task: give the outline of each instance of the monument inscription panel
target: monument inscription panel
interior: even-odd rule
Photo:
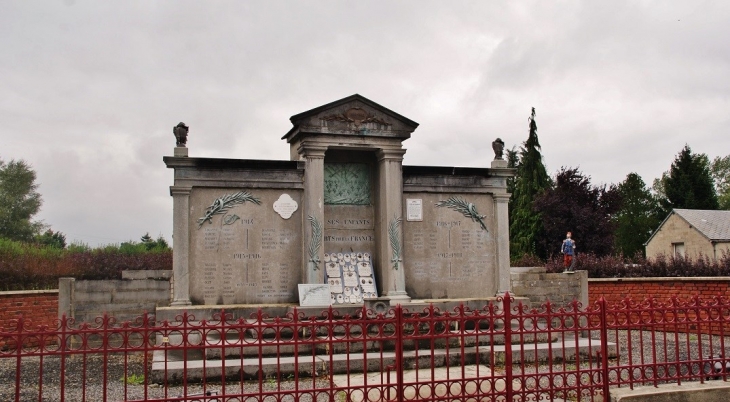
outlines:
[[[485,229],[477,222],[454,209],[436,205],[453,195],[427,194],[420,194],[416,197],[409,193],[409,198],[422,198],[423,221],[404,221],[404,260],[407,291],[432,298],[473,297],[486,297],[494,294],[483,294],[486,289],[490,289],[495,280],[496,262],[494,258],[494,239],[489,226]],[[455,195],[474,206],[480,215],[489,215],[493,213],[492,198],[486,195],[478,194]]]
[[[231,206],[199,225],[191,225],[190,232],[191,245],[190,256],[190,280],[191,300],[196,304],[237,304],[297,302],[297,285],[300,281],[301,253],[301,213],[295,210],[287,220],[274,210],[273,205],[281,196],[281,190],[249,189],[250,195],[260,202],[245,202]],[[190,200],[190,221],[201,219],[220,198],[234,191],[230,189],[193,188]],[[288,192],[293,202],[300,203],[301,192]]]
[[[324,211],[325,215],[324,235],[323,240],[325,253],[349,253],[358,250],[365,252],[371,253],[374,248],[375,237],[374,222],[374,208],[370,206],[338,205],[325,205]]]

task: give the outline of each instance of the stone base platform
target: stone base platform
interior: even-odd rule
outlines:
[[[223,311],[234,319],[255,317],[260,308],[269,317],[284,317],[295,311],[302,313],[307,317],[314,316],[323,316],[330,306],[300,306],[294,303],[283,303],[281,304],[244,304],[222,305],[196,305],[161,307],[156,307],[156,320],[161,321],[166,320],[170,322],[180,321],[180,317],[185,313],[193,316],[195,321],[206,320],[211,320]],[[472,310],[479,310],[498,300],[495,296],[487,298],[432,299],[411,300],[400,305],[409,312],[424,312],[432,305],[442,312],[454,312],[461,305]],[[375,312],[384,312],[394,306],[386,296],[373,299],[366,299],[365,306]],[[362,309],[362,305],[353,304],[349,305],[342,304],[332,306],[338,317],[351,316],[358,316]],[[529,303],[529,299],[522,297],[514,297],[512,304],[516,305],[520,302]]]
[[[396,351],[325,354],[321,355],[303,354],[296,356],[266,357],[242,357],[206,360],[200,355],[189,355],[187,361],[168,355],[166,359],[163,351],[155,351],[152,364],[151,382],[161,382],[165,379],[173,382],[182,381],[184,376],[187,381],[200,381],[204,377],[215,379],[220,377],[254,379],[261,375],[267,378],[278,375],[288,375],[296,372],[303,376],[314,376],[344,374],[354,375],[363,372],[366,360],[368,372],[379,372],[380,368],[395,364]],[[568,340],[537,344],[536,352],[523,355],[523,363],[531,363],[548,360],[549,356],[548,350],[559,354],[567,360],[573,360],[577,354],[584,355],[593,354],[601,348],[600,341],[595,340],[579,339],[578,341]],[[462,360],[462,355],[442,349],[437,349],[432,351],[409,350],[401,352],[405,367],[418,367],[424,370],[432,367],[458,366]],[[490,348],[473,346],[465,349],[463,358],[467,361],[480,361],[492,365],[503,365],[505,357],[505,345],[494,345]],[[512,345],[513,358],[516,362],[523,345]],[[616,356],[616,345],[612,343],[608,346],[610,356]]]

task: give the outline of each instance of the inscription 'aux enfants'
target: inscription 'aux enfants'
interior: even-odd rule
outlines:
[[[326,221],[330,225],[336,226],[341,225],[370,225],[372,220],[368,219],[330,219]]]

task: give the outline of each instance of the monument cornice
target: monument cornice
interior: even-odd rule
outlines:
[[[189,196],[191,192],[192,188],[193,187],[185,186],[178,186],[172,185],[174,186],[170,186],[170,195],[172,196],[181,195],[185,196],[185,195]]]
[[[400,148],[381,148],[377,150],[376,154],[378,161],[387,160],[392,160],[401,161],[403,160],[403,156],[406,152],[406,149]]]
[[[516,176],[517,169],[515,168],[487,168],[491,176],[498,177],[503,177],[507,178]]]
[[[298,154],[305,158],[324,158],[326,152],[328,148],[328,145],[319,143],[307,142],[303,142],[299,144],[297,150]]]
[[[220,158],[204,158],[176,157],[164,156],[163,160],[168,168],[222,169],[255,170],[298,170],[303,168],[297,161],[279,160],[234,159]]]
[[[492,196],[496,203],[497,202],[505,203],[509,202],[511,195],[510,193],[493,193]]]

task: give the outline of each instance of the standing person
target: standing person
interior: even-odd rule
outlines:
[[[561,252],[564,256],[564,266],[566,270],[565,272],[573,272],[573,257],[575,253],[576,244],[574,240],[571,239],[572,234],[571,232],[567,232],[565,241],[564,239],[561,246]]]

